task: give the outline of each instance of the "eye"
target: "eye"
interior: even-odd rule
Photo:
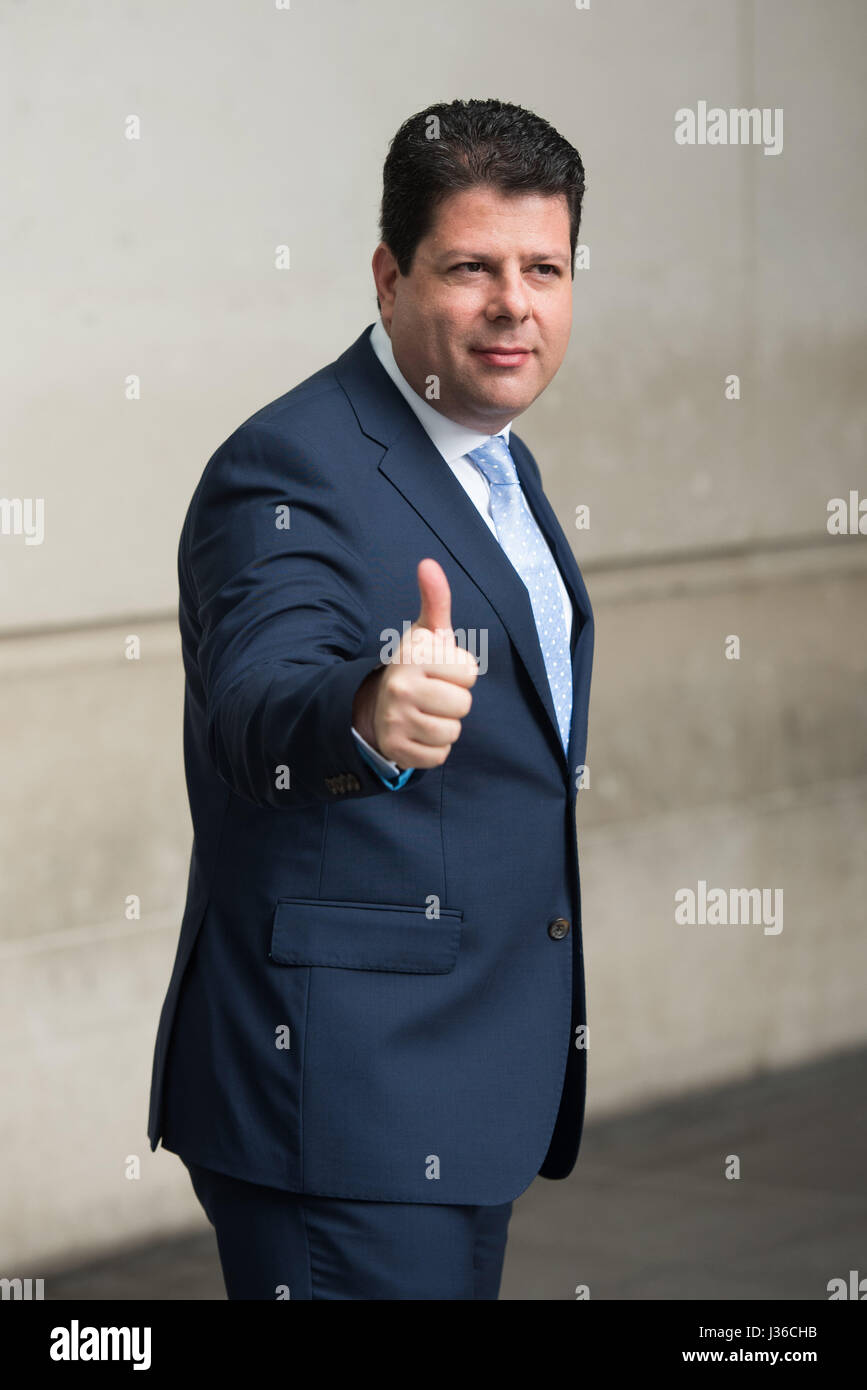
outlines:
[[[553,276],[557,277],[561,276],[561,271],[559,267],[555,265],[547,263],[541,263],[531,269],[539,270],[545,272],[552,272]],[[484,269],[484,263],[478,262],[465,262],[455,265],[454,270],[466,269],[472,271],[480,270]],[[552,278],[552,274],[543,274],[541,278]]]

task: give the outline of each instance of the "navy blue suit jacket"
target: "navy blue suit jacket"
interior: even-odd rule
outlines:
[[[575,808],[577,773],[584,761],[594,629],[589,599],[570,547],[545,497],[536,461],[514,432],[510,444],[524,493],[556,559],[573,601],[573,720],[568,756],[563,752],[527,588],[372,351],[367,328],[340,357],[243,423],[210,458],[191,501],[179,546],[180,623],[185,674],[184,752],[194,837],[180,941],[156,1039],[148,1132],[151,1145],[248,1181],[311,1194],[410,1202],[497,1204],[514,1199],[537,1175],[562,1179],[575,1165],[583,1123],[587,1051],[575,1031],[586,1021]],[[441,563],[451,587],[453,628],[488,632],[487,672],[479,675],[460,735],[442,767],[415,770],[401,790],[391,791],[361,755],[351,731],[353,697],[364,676],[379,664],[384,633],[418,617],[417,564],[427,556]]]

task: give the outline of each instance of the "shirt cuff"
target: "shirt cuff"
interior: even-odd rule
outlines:
[[[376,750],[352,726],[352,733],[357,743],[360,754],[376,773],[387,787],[392,790],[397,790],[404,786],[415,769],[410,767],[402,772],[394,762],[386,759]]]

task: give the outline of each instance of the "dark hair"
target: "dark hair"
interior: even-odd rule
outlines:
[[[439,204],[453,192],[486,184],[506,193],[538,193],[544,195],[564,195],[569,209],[572,278],[585,185],[584,168],[578,151],[542,118],[521,107],[494,99],[437,103],[405,120],[393,138],[384,165],[380,225],[381,240],[390,248],[402,275],[409,275],[418,243],[431,230]]]

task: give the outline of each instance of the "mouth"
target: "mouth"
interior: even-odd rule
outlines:
[[[494,345],[486,348],[472,348],[473,353],[492,366],[511,368],[521,366],[532,354],[532,349],[505,345]]]

